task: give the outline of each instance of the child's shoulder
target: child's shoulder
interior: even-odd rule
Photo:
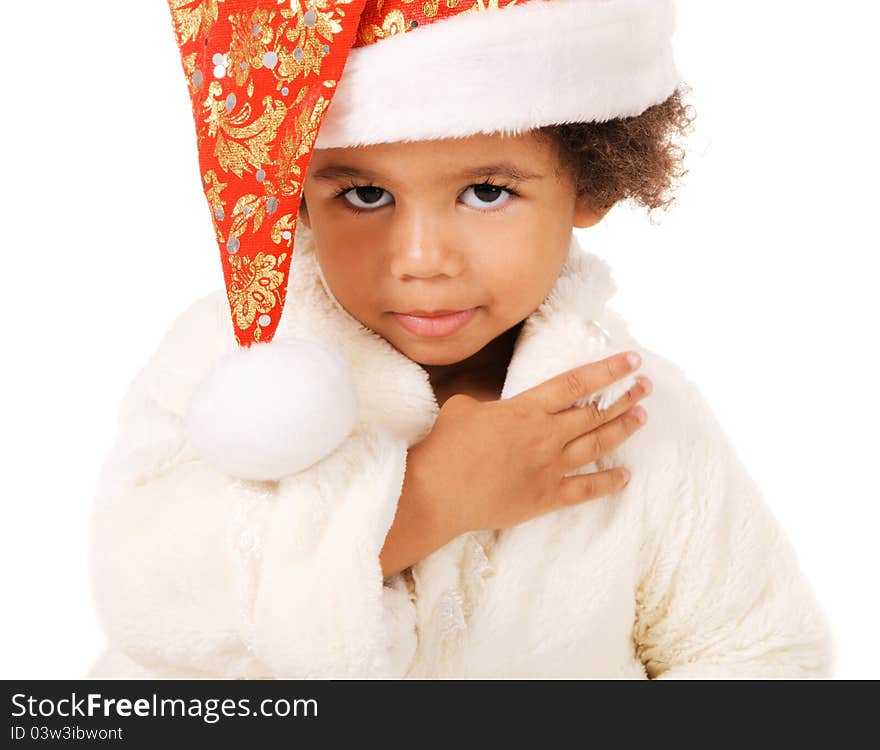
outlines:
[[[640,346],[634,347],[642,356],[643,364],[636,373],[648,377],[652,384],[652,392],[644,399],[644,406],[649,415],[649,424],[654,423],[652,433],[659,442],[668,444],[684,454],[691,454],[696,444],[714,442],[719,438],[726,441],[727,436],[705,396],[702,389],[683,366],[651,349]]]
[[[635,440],[642,440],[639,456],[658,477],[668,477],[675,480],[668,488],[669,504],[654,502],[648,514],[660,518],[675,506],[684,511],[695,503],[711,504],[708,496],[701,498],[699,488],[708,486],[713,482],[728,481],[741,487],[752,481],[733,436],[726,428],[700,386],[684,367],[653,351],[639,348],[644,363],[639,371],[651,379],[654,389],[642,402],[648,414],[648,422]],[[711,498],[711,503],[726,501],[719,496]]]
[[[643,363],[636,374],[643,374],[651,379],[655,386],[655,393],[658,386],[665,389],[664,395],[671,398],[675,397],[680,398],[685,397],[687,391],[696,386],[683,366],[654,350],[638,345],[636,349],[642,357]]]
[[[223,290],[217,289],[192,302],[176,316],[166,330],[154,354],[154,359],[182,364],[188,361],[198,361],[214,353],[218,349],[231,349],[235,341],[230,318],[227,297]]]
[[[221,356],[236,347],[225,290],[217,289],[198,298],[177,314],[165,331],[159,342],[133,381],[132,390],[143,393],[145,389],[149,397],[161,404],[172,413],[182,414],[195,383],[202,379]]]

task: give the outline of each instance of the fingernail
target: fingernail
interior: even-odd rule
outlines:
[[[623,478],[624,483],[628,483],[631,475],[629,470],[625,468],[622,468],[621,471]]]
[[[635,352],[629,352],[626,356],[628,362],[632,368],[637,368],[641,363],[641,358],[639,354]]]

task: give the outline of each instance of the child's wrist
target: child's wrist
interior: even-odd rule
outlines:
[[[412,470],[413,501],[419,503],[419,511],[433,535],[444,543],[471,529],[465,510],[457,498],[445,498],[442,489],[447,468],[438,464],[431,445],[425,439],[409,448],[408,465],[408,473]]]

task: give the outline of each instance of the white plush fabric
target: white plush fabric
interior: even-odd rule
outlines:
[[[334,148],[389,142],[458,137],[493,132],[516,134],[538,127],[568,122],[599,121],[636,115],[667,98],[680,83],[671,43],[676,24],[673,0],[532,0],[511,6],[460,14],[351,50],[315,143],[315,148]]]
[[[236,348],[225,356],[195,388],[188,409],[186,425],[189,440],[199,454],[225,473],[238,478],[261,481],[278,480],[307,468],[337,448],[353,428],[357,413],[356,397],[350,368],[345,357],[322,342],[293,337],[276,337],[271,342]],[[290,441],[290,434],[307,435],[309,439]]]
[[[354,373],[359,412],[356,427],[339,448],[311,467],[274,483],[232,479],[194,452],[183,422],[194,386],[229,347],[228,307],[222,290],[197,302],[175,323],[152,360],[134,381],[121,410],[119,436],[103,470],[92,522],[91,557],[94,599],[110,643],[89,677],[345,678],[350,677],[641,678],[828,677],[834,652],[829,626],[786,536],[697,388],[676,365],[639,345],[608,301],[616,289],[605,261],[573,243],[563,271],[545,303],[528,318],[519,336],[501,396],[510,397],[562,371],[627,349],[639,350],[655,389],[645,401],[649,422],[610,456],[579,471],[624,464],[633,472],[629,485],[619,493],[541,516],[511,529],[465,533],[413,566],[414,591],[400,573],[383,582],[378,556],[392,522],[406,467],[407,448],[428,434],[439,409],[424,370],[345,312],[324,289],[308,229],[299,225],[289,292],[279,335],[307,336],[327,343],[346,355]],[[609,404],[633,382],[630,376],[596,396]]]

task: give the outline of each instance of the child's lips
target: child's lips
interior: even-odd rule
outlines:
[[[394,313],[395,319],[407,330],[417,336],[428,338],[445,337],[455,333],[466,325],[474,316],[479,308],[475,307],[470,309],[447,314],[426,316],[400,313]]]

